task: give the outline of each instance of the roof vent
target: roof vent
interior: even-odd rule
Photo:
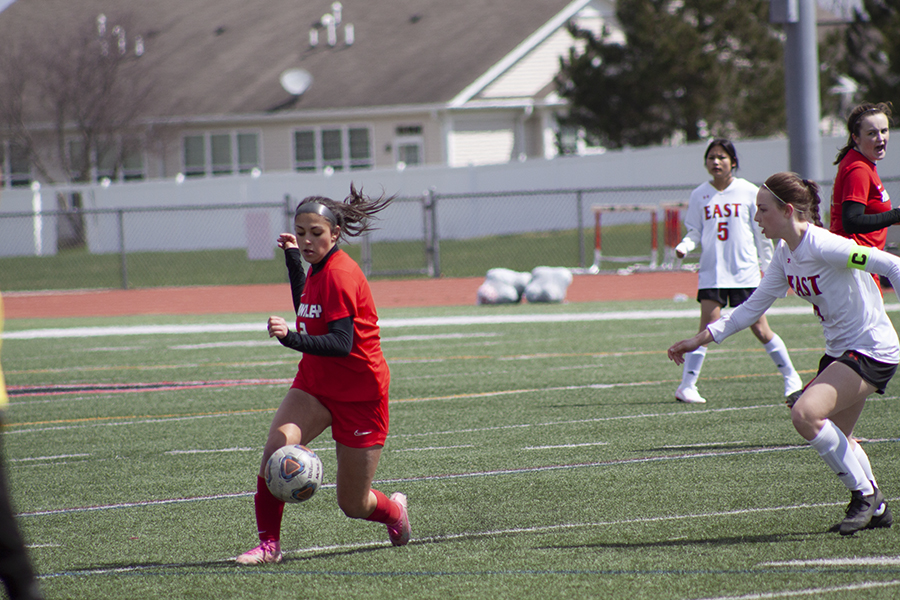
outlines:
[[[335,18],[332,14],[328,13],[322,16],[321,21],[320,21],[326,30],[328,45],[333,47],[336,45],[337,41],[336,23]]]
[[[318,46],[319,42],[319,31],[324,30],[328,46],[335,47],[338,41],[338,29],[343,21],[343,8],[341,2],[333,2],[331,6],[332,12],[324,14],[311,28],[309,32],[309,44],[310,48],[314,48]],[[344,25],[344,39],[345,45],[350,46],[354,44],[355,40],[355,29],[352,24],[348,23]]]

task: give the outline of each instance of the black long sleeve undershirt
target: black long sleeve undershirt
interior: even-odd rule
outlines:
[[[872,232],[900,222],[900,209],[895,208],[885,212],[876,214],[864,214],[865,209],[865,205],[859,202],[851,201],[844,201],[842,204],[842,226],[845,232],[852,234],[862,234]]]
[[[350,354],[353,344],[353,317],[348,317],[327,323],[329,333],[315,336],[302,334],[290,330],[287,335],[279,340],[282,345],[297,351],[314,355],[323,356],[344,357]],[[305,288],[306,277],[299,249],[295,248],[287,248],[285,252],[285,259],[288,272],[295,315],[298,311],[301,303],[301,297]],[[334,252],[334,249],[320,263],[312,266],[311,271],[316,272],[321,269]]]
[[[329,333],[322,335],[304,335],[294,331],[289,331],[287,335],[279,340],[283,346],[305,353],[321,356],[344,357],[349,355],[352,349],[353,341],[353,317],[347,317],[327,323]]]
[[[285,256],[285,260],[288,272],[294,309],[295,315],[299,309],[301,296],[305,287],[306,276],[304,270],[300,250],[297,248],[288,248],[284,250]]]

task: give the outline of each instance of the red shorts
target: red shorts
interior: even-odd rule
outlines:
[[[332,432],[332,438],[337,442],[349,447],[358,448],[364,448],[380,445],[384,445],[389,431],[389,410],[387,397],[381,400],[344,402],[322,397],[315,397],[330,413],[332,418],[331,428]],[[295,383],[291,388],[304,389]]]

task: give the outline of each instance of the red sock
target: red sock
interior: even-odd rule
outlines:
[[[373,489],[372,492],[376,495],[377,503],[376,507],[373,512],[366,520],[382,523],[388,525],[392,525],[398,522],[401,517],[401,511],[400,506],[392,501],[380,491]]]
[[[280,530],[285,503],[272,495],[267,486],[264,478],[258,476],[257,483],[257,492],[254,497],[255,513],[260,541],[280,541]]]

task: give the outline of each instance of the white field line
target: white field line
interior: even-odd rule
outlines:
[[[414,452],[425,451],[446,450],[466,448],[473,448],[476,446],[473,444],[463,444],[465,445],[442,446],[425,447],[409,448],[397,449],[393,449],[392,452]]]
[[[632,320],[664,320],[676,318],[699,318],[699,310],[695,309],[679,310],[658,310],[510,315],[474,315],[458,316],[379,319],[379,326],[383,329],[415,327],[512,324],[531,323],[588,322]],[[187,334],[251,332],[267,335],[264,322],[226,324],[218,323],[163,325],[85,327],[35,329],[3,332],[3,339],[35,339],[115,336],[132,335]],[[766,314],[773,315],[798,315],[811,314],[811,308],[807,306],[771,307]],[[900,304],[885,305],[887,311],[900,311]]]
[[[777,592],[759,593],[737,596],[722,596],[706,598],[701,600],[764,600],[780,598],[799,597],[805,596],[810,597],[820,597],[826,594],[853,591],[892,587],[900,585],[900,580],[893,580],[889,581],[874,581],[838,586],[814,588],[810,588],[799,590],[788,590]]]
[[[803,449],[807,446],[779,446],[775,447],[662,456],[658,456],[569,464],[564,464],[483,471],[376,480],[372,483],[378,485],[411,483],[492,477],[577,469],[611,467],[625,465],[642,464],[665,461],[691,460],[705,458],[714,458],[726,456],[757,454]],[[256,492],[248,491],[224,494],[118,503],[113,504],[43,510],[17,513],[17,517],[31,517],[132,508],[238,498],[251,496]],[[334,488],[335,484],[323,484],[320,489]],[[737,514],[755,511],[751,509],[732,513]],[[664,520],[672,517],[660,517],[658,519]]]
[[[631,519],[578,523],[569,523],[530,527],[524,527],[464,532],[414,538],[410,541],[411,545],[427,544],[459,540],[529,534],[540,534],[556,531],[588,528],[613,527],[653,523],[720,518],[786,511],[813,510],[843,505],[843,503],[818,503],[786,506],[652,517],[647,516]],[[284,551],[284,555],[310,555],[390,546],[388,541],[380,541],[310,547]],[[173,564],[92,569],[79,571],[78,575],[95,575],[136,572],[164,567],[170,568],[191,567],[197,563]],[[784,592],[780,595],[754,595],[734,597],[723,597],[709,600],[749,600],[753,598],[775,598],[793,594],[815,595],[815,590],[804,590],[800,592]],[[891,581],[854,584],[860,586],[886,586],[900,583]],[[42,574],[39,578],[52,578],[72,576],[72,572]],[[839,591],[853,589],[864,589],[851,586],[842,586],[833,588],[818,588],[819,591]],[[233,558],[209,562],[226,564],[233,562]],[[211,499],[228,497],[249,496],[251,492],[244,494],[209,498]]]
[[[589,443],[567,444],[561,445],[531,446],[522,448],[522,450],[535,450],[558,449],[577,448],[582,447],[601,446],[608,445],[610,442],[591,442]]]
[[[802,566],[854,566],[858,565],[881,566],[895,566],[900,565],[900,556],[882,556],[880,557],[859,557],[837,558],[830,558],[803,560],[781,561],[760,563],[761,566],[785,566],[789,567]]]
[[[84,453],[82,454],[71,454],[51,456],[32,457],[12,459],[7,460],[12,463],[17,462],[48,461],[52,461],[69,458],[82,458],[91,456],[91,454]]]
[[[734,441],[701,443],[680,445],[668,445],[660,446],[661,449],[675,450],[679,449],[698,448],[712,446],[725,446],[745,444],[748,442],[741,440]]]

